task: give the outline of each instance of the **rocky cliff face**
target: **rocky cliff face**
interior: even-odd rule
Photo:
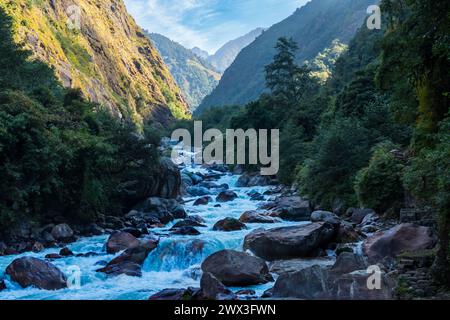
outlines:
[[[139,125],[148,119],[164,125],[172,119],[189,117],[187,104],[159,54],[128,13],[122,0],[16,0],[14,1],[2,1],[0,5],[14,20],[15,41],[24,44],[25,48],[30,49],[37,58],[51,65],[65,87],[79,88],[88,99],[102,104],[119,117],[129,118]]]

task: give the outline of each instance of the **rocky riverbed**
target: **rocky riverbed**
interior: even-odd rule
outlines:
[[[295,189],[279,186],[273,180],[258,176],[233,174],[221,166],[183,168],[181,173],[183,199],[148,198],[123,218],[106,217],[103,222],[89,226],[88,236],[78,237],[69,225],[62,223],[39,230],[58,246],[46,246],[37,240],[30,249],[19,253],[5,245],[0,246],[0,299],[261,299],[266,298],[289,299],[391,299],[396,297],[395,288],[399,280],[398,256],[403,253],[431,249],[436,242],[429,227],[382,220],[374,211],[365,209],[352,209],[340,217],[328,211],[312,210],[308,202],[298,196]],[[375,271],[380,287],[374,289],[366,284]],[[81,282],[76,286],[78,274]]]

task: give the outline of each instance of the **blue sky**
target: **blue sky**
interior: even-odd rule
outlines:
[[[196,46],[213,53],[226,42],[243,35],[258,27],[268,27],[284,19],[294,12],[296,8],[301,7],[309,0],[125,0],[127,8],[140,26],[152,32],[160,33],[180,43],[189,48]]]

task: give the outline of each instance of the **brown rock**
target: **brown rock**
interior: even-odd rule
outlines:
[[[214,226],[213,225],[213,230],[220,231],[235,231],[239,230],[246,229],[246,228],[245,224],[244,224],[238,220],[233,218],[225,218],[216,222]]]
[[[120,232],[115,232],[111,234],[107,241],[106,246],[106,250],[108,254],[114,254],[120,251],[135,247],[139,245],[140,244],[139,240],[129,233],[125,232],[122,232],[118,231]]]

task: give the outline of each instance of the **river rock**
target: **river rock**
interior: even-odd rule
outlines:
[[[201,265],[203,272],[208,272],[212,274],[225,285],[230,286],[246,286],[259,284],[274,281],[265,262],[261,259],[250,255],[246,253],[232,250],[223,250],[210,255]]]
[[[336,261],[330,270],[337,274],[345,274],[350,273],[357,270],[364,270],[367,268],[366,264],[361,256],[355,255],[357,254],[347,252],[343,252],[337,257]]]
[[[220,192],[218,196],[216,197],[216,201],[219,202],[227,202],[235,200],[238,196],[236,193],[230,190],[228,190]]]
[[[267,230],[261,229],[256,230],[247,235],[244,240],[244,250],[250,249],[256,255],[266,260],[272,260],[305,257],[311,256],[315,251],[331,242],[335,236],[335,228],[332,224],[324,222],[318,222],[305,225],[291,226],[272,229]]]
[[[246,229],[246,228],[245,224],[236,219],[227,217],[229,218],[227,218],[217,221],[213,227],[213,230],[218,231],[235,231],[239,230]]]
[[[173,228],[170,229],[172,233],[172,234],[181,235],[197,235],[201,234],[198,230],[191,226],[185,226],[181,227]]]
[[[63,224],[59,224],[53,227],[51,234],[53,238],[59,241],[68,242],[70,242],[74,240],[74,233],[70,226],[64,223]]]
[[[37,241],[33,243],[31,250],[32,251],[36,253],[43,251],[45,248],[43,244]]]
[[[244,174],[240,176],[236,184],[237,187],[250,187],[261,186],[265,186],[269,185],[271,181],[270,177],[266,176],[263,176],[256,173],[244,173]]]
[[[150,197],[143,202],[138,205],[131,211],[126,215],[126,218],[134,222],[135,224],[143,221],[149,223],[154,223],[155,219],[161,223],[166,224],[171,221],[175,219],[182,219],[186,217],[186,213],[183,207],[174,199],[169,199],[154,197]]]
[[[180,301],[191,300],[195,298],[199,293],[200,289],[198,288],[189,288],[185,289],[165,289],[153,295],[148,299],[151,300],[161,300]]]
[[[177,222],[177,224],[176,222],[170,230],[175,229],[183,227],[205,227],[207,226],[201,223],[200,223],[193,219],[189,219],[189,216],[188,218]]]
[[[111,234],[107,241],[106,246],[106,252],[109,254],[114,254],[120,251],[135,247],[137,247],[140,243],[138,239],[129,233],[125,232],[118,231]]]
[[[302,199],[298,196],[279,196],[274,201],[266,203],[260,208],[270,210],[278,216],[283,219],[289,221],[310,221],[311,213],[310,205],[308,201]]]
[[[371,214],[375,214],[374,210],[370,209],[358,208],[349,208],[346,213],[346,215],[351,217],[351,221],[356,224],[360,224],[367,215]]]
[[[328,222],[334,225],[339,226],[341,223],[340,218],[335,215],[334,213],[326,211],[314,211],[311,215],[310,220],[313,222]]]
[[[1,279],[0,277],[0,292],[7,289],[6,284],[4,280],[5,279]]]
[[[210,300],[232,300],[236,299],[236,295],[232,291],[227,288],[215,277],[210,273],[204,272],[200,281],[201,293],[204,298]]]
[[[204,196],[212,194],[210,193],[212,192],[208,189],[204,187],[195,186],[191,186],[186,189],[186,190],[188,194],[195,197],[198,196]]]
[[[177,165],[173,163],[171,159],[167,157],[162,157],[160,160],[160,167],[158,171],[159,174],[152,187],[152,189],[149,194],[157,197],[171,199],[176,199],[181,193],[181,176],[180,171]]]
[[[343,222],[339,225],[338,229],[338,233],[336,238],[336,242],[339,243],[353,243],[357,242],[361,240],[361,236],[358,232],[351,224],[346,222]]]
[[[403,252],[408,251],[418,251],[432,248],[436,243],[436,239],[432,236],[432,232],[430,228],[422,226],[418,226],[410,223],[405,223],[396,226],[384,232],[378,232],[376,233],[365,241],[363,246],[365,252],[371,261],[377,261],[377,262],[386,257],[394,257]]]
[[[273,223],[278,222],[278,219],[269,216],[264,214],[257,211],[248,211],[243,213],[239,219],[242,223]]]
[[[60,250],[59,255],[60,255],[64,257],[73,256],[74,254],[69,248],[65,247]]]
[[[43,258],[51,260],[61,259],[64,257],[59,254],[55,253],[51,253],[44,256],[46,257]]]
[[[269,263],[269,271],[276,274],[280,275],[284,273],[290,273],[295,272],[311,267],[315,265],[322,266],[327,266],[331,267],[335,263],[335,259],[332,257],[319,257],[315,258],[304,258],[283,260],[279,260],[273,261]]]
[[[67,287],[66,276],[56,267],[52,264],[44,260],[31,257],[23,257],[14,260],[6,269],[6,274],[10,276],[12,280],[24,288],[31,286],[34,286],[41,289],[50,290],[57,290]]]
[[[4,242],[0,242],[0,256],[6,255],[6,252],[8,248],[6,244]]]
[[[154,250],[157,246],[159,242],[159,238],[153,236],[149,236],[139,241],[139,245],[127,249],[120,255],[112,260],[103,268],[97,270],[97,272],[101,272],[111,276],[116,276],[121,274],[125,274],[129,276],[134,276],[141,277],[141,267],[145,261],[150,252]]]
[[[194,202],[193,206],[194,205],[195,206],[206,205],[210,202],[214,200],[210,197],[208,196],[204,196],[199,198]]]

